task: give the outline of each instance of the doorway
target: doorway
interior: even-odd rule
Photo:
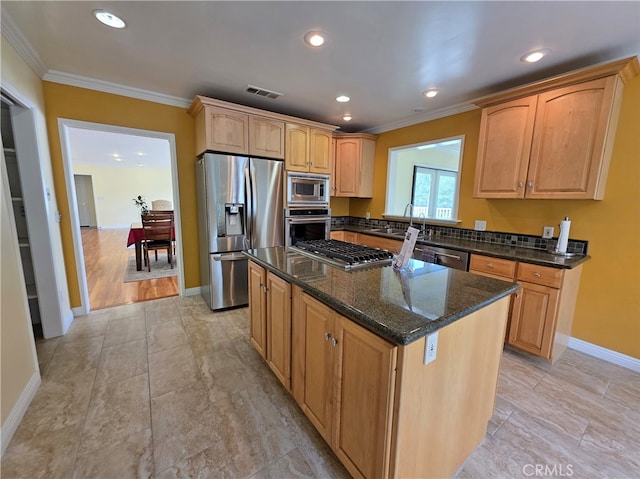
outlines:
[[[184,293],[184,282],[175,138],[172,134],[64,119],[58,119],[59,127],[76,262],[81,301],[81,314],[96,309]],[[163,278],[124,283],[128,258],[135,257],[133,248],[127,249],[127,237],[133,224],[140,221],[140,211],[132,200],[141,194],[149,202],[158,199],[171,201],[174,212],[176,248],[175,255],[177,266],[172,286]],[[92,200],[95,219],[90,218]],[[84,228],[88,224],[93,228]]]
[[[80,227],[97,227],[92,176],[90,175],[74,174],[74,184],[76,189],[78,214],[79,222]]]

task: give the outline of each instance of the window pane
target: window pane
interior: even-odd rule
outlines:
[[[428,210],[431,191],[434,176],[432,171],[417,167],[416,170],[413,188],[413,196],[412,194],[413,204],[417,215],[418,213],[417,208],[426,215]]]
[[[438,181],[436,205],[435,217],[439,219],[452,219],[452,215],[455,197],[456,187],[456,181],[457,175],[447,174],[443,172],[438,176]]]

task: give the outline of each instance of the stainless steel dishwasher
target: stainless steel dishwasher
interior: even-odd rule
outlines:
[[[446,248],[423,245],[418,244],[414,247],[413,258],[426,262],[445,266],[451,268],[466,271],[468,271],[469,261],[469,254],[465,252]]]

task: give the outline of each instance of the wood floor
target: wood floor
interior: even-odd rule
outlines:
[[[92,310],[179,295],[178,290],[177,276],[128,283],[124,282],[125,269],[129,257],[135,255],[134,247],[126,248],[128,229],[105,229],[83,228],[81,230],[89,295],[89,302]]]

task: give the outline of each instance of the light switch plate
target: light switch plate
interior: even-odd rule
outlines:
[[[546,226],[544,227],[543,228],[543,233],[542,238],[548,239],[553,237],[554,231],[554,227],[552,226]]]
[[[478,231],[485,231],[486,229],[486,221],[484,220],[476,220],[475,223],[474,229]]]
[[[366,212],[365,217],[366,220],[369,220],[370,218],[370,212]]]

